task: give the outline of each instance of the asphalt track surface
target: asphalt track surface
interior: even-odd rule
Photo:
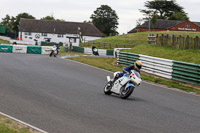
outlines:
[[[108,96],[103,94],[103,88],[106,83],[106,76],[112,74],[103,70],[78,63],[68,60],[57,58],[53,58],[43,55],[15,54],[0,53],[0,111],[39,128],[51,133],[200,133],[200,97],[186,93],[181,92],[154,85],[147,83],[143,83],[140,87],[136,88],[133,94],[129,99],[123,100],[114,95]]]

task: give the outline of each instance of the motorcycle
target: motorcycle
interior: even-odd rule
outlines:
[[[136,86],[140,86],[140,85],[142,81],[140,77],[140,73],[134,70],[133,71],[132,69],[130,74],[125,74],[120,78],[113,82],[114,79],[110,79],[110,76],[107,76],[107,81],[108,81],[104,88],[104,93],[107,95],[111,95],[113,93],[119,95],[120,95],[121,98],[124,99],[128,98],[132,93],[134,90]],[[121,73],[119,72],[115,72],[114,75],[115,78],[116,74]]]
[[[53,47],[49,56],[52,57],[52,56],[57,57],[59,49],[58,51],[56,46],[53,46]]]
[[[92,46],[92,51],[93,55],[94,55],[97,56],[95,55],[99,56],[98,49],[94,46]]]

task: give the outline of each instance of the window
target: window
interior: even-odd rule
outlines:
[[[191,25],[187,24],[186,23],[185,28],[190,28],[190,26]]]
[[[59,39],[60,38],[63,38],[63,34],[58,34]]]
[[[42,36],[47,36],[47,33],[42,33]]]
[[[31,35],[31,32],[25,32],[25,35]]]
[[[74,43],[76,43],[76,38],[74,38]]]

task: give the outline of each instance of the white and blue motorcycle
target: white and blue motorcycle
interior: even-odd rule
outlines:
[[[120,95],[121,98],[124,99],[128,98],[132,93],[134,90],[136,86],[140,86],[140,85],[142,81],[140,77],[140,73],[134,70],[133,71],[132,69],[130,74],[125,74],[120,78],[115,81],[114,80],[115,79],[111,79],[110,76],[107,76],[108,83],[105,85],[104,89],[104,93],[107,95],[111,95],[113,93],[119,95]],[[115,78],[116,74],[121,73],[119,72],[115,72],[114,75]],[[114,83],[112,82],[114,81]]]

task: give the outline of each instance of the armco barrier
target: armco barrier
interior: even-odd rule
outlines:
[[[172,77],[172,70],[173,72],[172,68],[173,62],[174,61],[170,60],[159,58],[143,55],[138,55],[140,56],[139,59],[140,60],[142,61],[143,65],[142,71],[152,74],[153,74],[166,78],[171,79]]]
[[[193,84],[198,85],[200,85],[200,65],[190,63],[175,61],[173,61],[173,66],[172,79],[184,82]]]
[[[120,52],[118,57],[119,57],[117,61],[118,64],[125,65],[129,65],[133,64],[136,60],[139,60],[139,55],[137,54],[124,52]]]
[[[125,65],[129,65],[133,64],[136,60],[141,60],[143,63],[143,68],[141,69],[142,71],[162,77],[179,81],[192,84],[199,85],[200,85],[200,65],[189,63],[184,62],[176,61],[165,59],[154,57],[143,55],[131,53],[124,52],[120,52],[118,56],[119,57],[117,61],[119,63],[117,64]]]

